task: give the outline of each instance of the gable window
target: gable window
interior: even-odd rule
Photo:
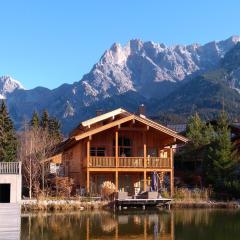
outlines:
[[[105,156],[105,148],[101,147],[91,147],[90,152],[90,156]]]

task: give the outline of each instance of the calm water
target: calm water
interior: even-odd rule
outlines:
[[[67,240],[71,239],[75,240],[92,239],[120,239],[125,240],[138,239],[183,240],[203,240],[240,240],[240,211],[232,210],[190,210],[162,211],[157,210],[147,211],[130,211],[122,211],[114,214],[110,212],[104,211],[62,213],[55,214],[23,215],[21,221],[21,240],[31,239],[38,240]]]

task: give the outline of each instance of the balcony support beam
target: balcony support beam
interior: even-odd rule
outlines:
[[[146,170],[144,170],[144,180],[143,178],[144,182],[143,190],[146,191],[147,187],[147,181]]]
[[[115,187],[116,187],[115,191],[118,192],[119,190],[118,177],[118,171],[116,171],[115,174]]]
[[[119,165],[119,148],[118,144],[119,146],[118,142],[119,134],[118,135],[118,130],[116,130],[115,133],[115,152],[116,164],[115,164],[117,168]]]
[[[147,166],[147,149],[146,136],[146,132],[143,132],[143,148],[144,162],[144,168],[148,167]]]
[[[173,149],[171,145],[170,150],[170,166],[171,170],[170,175],[171,191],[170,196],[171,194],[171,198],[173,197],[174,193],[174,169],[173,154]]]
[[[89,170],[90,154],[90,138],[88,138],[87,143],[87,170],[86,183],[87,193],[91,192],[90,191],[90,175]]]

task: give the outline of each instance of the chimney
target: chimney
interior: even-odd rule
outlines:
[[[138,112],[139,116],[144,117],[145,117],[145,108],[144,104],[141,104],[138,108]]]
[[[99,116],[103,114],[104,113],[103,109],[97,109],[96,112],[96,116]]]

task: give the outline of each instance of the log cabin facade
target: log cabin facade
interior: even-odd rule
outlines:
[[[105,181],[110,181],[114,183],[117,191],[125,191],[131,194],[136,194],[141,191],[145,191],[149,190],[152,172],[168,174],[170,194],[173,195],[174,185],[174,171],[173,156],[174,152],[172,146],[178,143],[184,143],[188,140],[174,131],[147,118],[143,115],[136,115],[120,108],[115,110],[95,117],[83,122],[75,129],[72,132],[67,140],[60,144],[55,158],[60,159],[64,167],[64,171],[65,175],[74,179],[75,187],[89,193],[100,193],[100,186]],[[50,160],[54,162],[54,155]]]

